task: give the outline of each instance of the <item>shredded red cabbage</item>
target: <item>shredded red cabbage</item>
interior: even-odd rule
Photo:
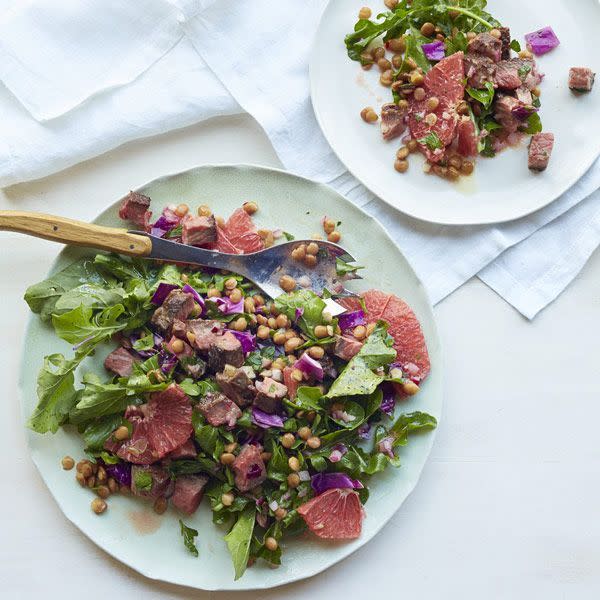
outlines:
[[[177,364],[178,360],[177,356],[163,349],[158,356],[158,362],[161,369],[163,373],[168,374],[174,369]]]
[[[232,302],[228,297],[210,298],[209,299],[217,304],[219,310],[224,314],[244,313],[244,302],[242,298],[239,302]]]
[[[363,485],[360,481],[351,479],[349,476],[343,473],[318,473],[311,478],[311,486],[317,496],[329,489],[341,488],[362,489]]]
[[[525,35],[525,39],[532,52],[537,56],[539,56],[549,52],[560,44],[560,42],[556,35],[550,26],[546,26],[534,32]]]
[[[538,112],[538,108],[531,105],[519,105],[512,109],[512,115],[518,119],[522,121],[526,120],[533,114]]]
[[[151,299],[151,303],[160,306],[164,301],[171,291],[180,287],[178,285],[161,282],[158,286],[154,294]]]
[[[231,329],[227,330],[234,335],[240,342],[242,346],[242,350],[246,355],[256,349],[256,337],[251,333],[247,331],[238,331]]]
[[[150,234],[158,237],[162,237],[169,231],[178,225],[181,219],[172,210],[167,207],[166,206],[161,215],[152,226]]]
[[[369,423],[362,423],[357,430],[358,437],[362,439],[368,439],[370,435],[371,427]]]
[[[342,331],[353,328],[360,325],[366,325],[365,313],[361,310],[357,310],[355,311],[349,312],[339,315],[338,320],[338,325]]]
[[[383,393],[383,397],[382,402],[380,406],[380,410],[389,416],[393,414],[395,406],[396,394],[392,384],[388,382],[382,384],[381,388]]]
[[[272,427],[278,427],[280,428],[284,426],[284,422],[281,416],[274,414],[270,414],[265,412],[261,410],[256,407],[252,407],[252,419],[253,423],[264,429]]]
[[[189,294],[193,296],[195,300],[200,306],[203,311],[205,306],[205,302],[204,300],[200,295],[193,287],[186,283],[182,289],[182,291]]]
[[[119,484],[127,486],[131,486],[131,464],[124,462],[120,462],[116,464],[108,464],[104,463],[104,467],[109,477],[113,477]]]
[[[323,381],[324,373],[322,365],[316,360],[312,358],[305,352],[294,364],[294,368],[298,369],[303,372],[311,376],[315,377],[318,381]]]
[[[428,60],[433,61],[439,61],[445,58],[445,44],[441,41],[438,40],[433,42],[421,45],[423,52]]]

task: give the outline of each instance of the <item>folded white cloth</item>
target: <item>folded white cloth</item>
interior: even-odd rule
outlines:
[[[99,91],[131,82],[172,48],[183,35],[177,18],[182,14],[178,8],[162,0],[63,0],[56,2],[45,0],[11,0],[0,17],[0,79],[32,114],[38,120],[49,119],[65,113]]]
[[[335,156],[321,133],[313,113],[309,95],[308,58],[313,36],[326,0],[310,0],[300,3],[289,0],[280,0],[276,3],[262,0],[241,4],[232,0],[220,0],[184,22],[183,27],[202,57],[240,104],[261,123],[285,166],[292,171],[330,184],[381,221],[401,248],[425,283],[434,303],[440,300],[493,261],[506,250],[517,244],[499,264],[523,290],[535,289],[544,274],[559,263],[563,264],[561,278],[546,278],[539,294],[519,293],[516,288],[498,275],[493,263],[482,276],[483,280],[525,315],[531,317],[560,293],[589,257],[591,247],[599,244],[598,215],[593,212],[598,203],[599,197],[592,198],[581,211],[588,210],[586,244],[579,243],[582,223],[579,215],[567,213],[550,226],[553,233],[540,232],[521,248],[520,242],[588,196],[600,186],[600,161],[596,163],[582,179],[559,199],[531,216],[507,224],[462,227],[435,225],[414,220],[399,213],[375,197],[347,172]],[[561,247],[546,242],[560,230]],[[530,260],[529,252],[530,247],[538,247],[538,260]]]
[[[428,289],[435,303],[476,274],[529,318],[554,299],[575,276],[600,240],[600,193],[593,194],[600,186],[600,162],[596,163],[574,187],[545,209],[515,222],[492,226],[453,227],[427,224],[402,215],[370,194],[339,162],[319,130],[310,102],[308,79],[308,53],[325,0],[280,0],[276,3],[260,0],[245,4],[228,0],[172,0],[185,15],[180,23],[187,37],[129,84],[103,90],[60,117],[40,124],[5,88],[0,87],[0,186],[44,176],[106,151],[132,139],[154,135],[214,116],[249,111],[262,125],[284,165],[293,172],[328,183],[381,221],[409,259]]]

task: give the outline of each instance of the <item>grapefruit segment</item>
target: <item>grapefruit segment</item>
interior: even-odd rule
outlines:
[[[311,531],[319,538],[334,540],[354,539],[360,536],[363,513],[362,506],[357,492],[352,490],[335,488],[326,491],[303,504],[297,509]]]

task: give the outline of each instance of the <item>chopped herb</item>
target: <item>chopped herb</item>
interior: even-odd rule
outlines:
[[[481,103],[486,110],[489,109],[494,99],[495,91],[493,83],[488,81],[489,82],[485,82],[485,89],[476,89],[471,87],[467,87],[466,90],[469,95],[476,100]]]
[[[198,535],[198,531],[185,525],[181,519],[179,521],[180,526],[181,534],[183,538],[184,544],[191,554],[197,557],[199,553],[195,543],[195,539]]]
[[[150,491],[152,487],[153,483],[153,479],[151,474],[146,471],[139,471],[135,473],[134,480],[135,487],[139,490],[144,491]]]
[[[295,238],[295,236],[290,233],[286,231],[283,231],[283,235],[286,239],[288,241],[293,241]]]
[[[182,235],[182,226],[180,225],[175,227],[166,233],[165,237],[169,239],[181,237]]]
[[[514,51],[516,52],[520,52],[521,50],[521,46],[517,39],[513,39],[510,44],[510,48]]]
[[[425,136],[417,140],[420,144],[426,145],[430,150],[440,149],[444,147],[443,143],[441,141],[436,133],[432,131]]]
[[[532,66],[529,64],[523,64],[518,70],[518,75],[521,80],[524,80],[526,77],[530,72],[532,70]]]

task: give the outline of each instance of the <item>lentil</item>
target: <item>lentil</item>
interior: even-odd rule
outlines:
[[[107,508],[107,504],[103,499],[99,498],[95,498],[91,503],[91,509],[92,509],[94,513],[99,515],[105,512]]]
[[[316,325],[314,329],[314,335],[319,339],[324,338],[328,336],[327,327],[322,325]]]
[[[265,339],[269,338],[270,332],[270,331],[269,327],[264,325],[260,325],[257,330],[256,334],[259,339]]]
[[[304,264],[308,267],[310,268],[315,267],[318,261],[317,257],[315,255],[307,254],[304,259]]]
[[[110,491],[108,487],[109,486],[101,485],[95,489],[97,495],[101,498],[105,499],[110,495]]]
[[[242,300],[242,292],[239,288],[235,287],[231,292],[229,296],[229,297],[231,301],[236,303]]]
[[[291,456],[288,460],[288,464],[289,468],[293,471],[300,471],[301,466],[299,461],[297,457]]]
[[[286,353],[288,353],[292,352],[301,345],[302,345],[303,341],[303,340],[297,337],[294,337],[287,339],[284,345],[284,349]]]
[[[198,207],[198,211],[197,211],[199,216],[206,216],[208,217],[212,215],[212,211],[210,209],[207,205],[201,205]]]
[[[422,34],[423,35],[427,37],[432,37],[435,32],[435,26],[434,24],[430,22],[426,22],[421,26],[421,30],[420,30]]]
[[[221,297],[221,295],[220,291],[215,288],[209,288],[207,292],[207,296],[208,298],[215,297]]]
[[[380,59],[385,57],[385,49],[383,46],[379,46],[373,50],[372,53],[372,57],[374,61],[378,61]]]
[[[224,283],[224,287],[228,290],[232,290],[237,287],[237,281],[236,279],[232,277],[233,278],[228,278]]]
[[[230,465],[234,462],[235,458],[234,454],[229,452],[225,452],[220,455],[220,462],[225,465]]]
[[[306,440],[306,444],[312,449],[318,449],[321,445],[321,441],[319,437],[313,436]]]
[[[358,325],[360,326],[355,327],[353,331],[353,333],[354,337],[358,340],[363,340],[366,336],[366,327],[362,325]]]
[[[421,101],[425,98],[426,94],[425,90],[421,87],[417,87],[414,91],[413,95],[416,101]]]
[[[323,222],[323,227],[324,231],[328,234],[334,231],[336,224],[335,226],[335,222],[331,219],[325,219]]]
[[[340,242],[341,237],[341,233],[336,230],[329,233],[327,238],[329,242],[336,243]]]
[[[406,43],[403,37],[395,38],[388,40],[387,45],[390,51],[400,54],[404,53],[406,49]]]
[[[66,470],[71,470],[75,466],[75,462],[73,458],[69,456],[64,456],[61,462],[61,464],[63,469]]]
[[[474,169],[474,165],[473,162],[469,161],[463,161],[461,167],[461,171],[464,175],[468,175],[472,174]]]
[[[278,544],[277,540],[273,537],[267,537],[265,541],[265,545],[266,549],[270,551],[274,551],[278,549]]]
[[[175,339],[171,344],[171,347],[172,351],[176,354],[178,354],[184,351],[185,346],[183,341],[179,339]]]
[[[407,171],[409,167],[409,165],[408,161],[404,160],[397,159],[394,163],[394,167],[397,172],[403,173]]]
[[[394,10],[395,9],[397,5],[399,0],[384,0],[384,3],[386,7],[390,10]]]
[[[247,214],[251,215],[255,214],[258,210],[258,207],[257,203],[252,201],[247,201],[249,202],[244,202],[242,206],[244,210]]]
[[[312,436],[312,432],[310,428],[305,426],[299,428],[297,433],[300,438],[306,441],[307,440]]]
[[[119,486],[115,479],[111,477],[110,479],[109,477],[107,484],[110,492],[114,494],[118,492],[119,488]]]
[[[274,511],[275,517],[277,521],[280,521],[287,516],[287,510],[281,507],[279,507]]]
[[[311,346],[307,351],[310,357],[317,360],[323,358],[324,354],[324,349],[320,346]]]
[[[438,119],[436,114],[434,113],[428,113],[425,118],[425,122],[429,125],[431,126],[435,125]]]
[[[296,488],[300,483],[300,479],[298,474],[296,473],[292,473],[288,475],[287,480],[288,486],[292,488]]]
[[[392,64],[388,59],[384,58],[380,58],[377,62],[377,65],[381,72],[384,72],[389,70],[392,68]]]
[[[296,282],[294,278],[288,275],[285,275],[280,278],[279,283],[280,286],[284,291],[289,292],[293,291],[296,287]]]
[[[371,17],[372,13],[371,9],[368,7],[363,7],[359,10],[358,17],[360,19],[368,19]]]
[[[293,434],[291,433],[285,433],[281,438],[281,443],[283,447],[288,449],[292,447],[295,442],[295,438]]]
[[[433,111],[438,108],[440,102],[438,98],[434,96],[432,96],[427,100],[426,105],[427,110],[432,111]]]
[[[385,70],[387,71],[382,72],[379,80],[381,85],[388,87],[392,85],[394,75],[392,69]]]
[[[186,204],[179,204],[176,208],[174,212],[180,217],[184,217],[189,211],[189,206]]]
[[[168,502],[166,498],[162,497],[157,497],[153,505],[153,509],[155,513],[161,515],[167,510],[168,506]]]

